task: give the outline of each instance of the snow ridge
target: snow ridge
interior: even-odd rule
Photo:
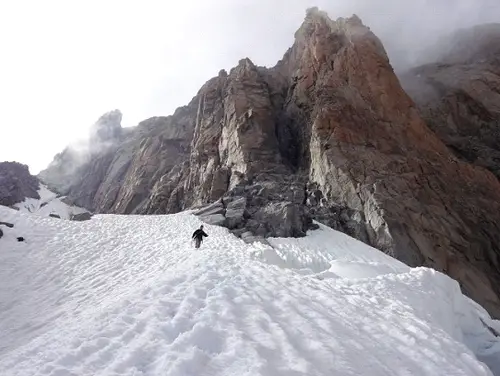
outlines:
[[[199,250],[195,250],[188,239],[201,222],[189,213],[161,216],[129,216],[99,215],[86,222],[75,222],[31,215],[0,207],[0,216],[15,224],[0,241],[0,311],[0,374],[5,376],[118,375],[270,375],[485,375],[500,374],[494,359],[500,358],[500,340],[480,322],[500,331],[500,323],[491,319],[482,308],[461,294],[458,284],[447,276],[427,268],[411,268],[364,244],[323,226],[302,239],[270,239],[270,246],[259,243],[248,245],[221,227],[205,226],[209,236]],[[15,242],[16,231],[29,232],[26,242]]]

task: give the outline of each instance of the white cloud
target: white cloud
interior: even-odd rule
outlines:
[[[423,48],[444,32],[481,22],[500,21],[500,3],[496,0],[416,0],[412,1],[356,0],[238,0],[130,1],[94,0],[88,1],[22,0],[1,2],[0,7],[0,146],[0,160],[16,160],[28,164],[35,173],[46,166],[54,155],[72,140],[84,135],[91,124],[102,114],[118,107],[124,114],[124,125],[131,126],[150,116],[171,114],[178,105],[187,104],[203,83],[223,68],[230,69],[241,57],[249,57],[260,65],[273,65],[293,42],[293,34],[302,21],[307,7],[316,5],[328,11],[331,17],[348,16],[355,12],[383,39],[395,63],[405,64],[419,57]]]

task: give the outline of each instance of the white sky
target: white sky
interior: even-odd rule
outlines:
[[[89,127],[105,112],[118,108],[124,113],[123,126],[131,126],[151,116],[171,114],[177,107],[188,103],[205,81],[214,76],[223,68],[228,70],[244,57],[249,57],[258,65],[273,66],[293,42],[293,35],[303,20],[306,8],[315,5],[328,11],[331,17],[348,16],[355,12],[381,37],[395,64],[401,65],[413,61],[438,35],[454,29],[482,22],[500,22],[500,0],[203,0],[165,1],[89,0],[0,0],[0,160],[15,160],[29,165],[32,173],[38,173],[70,142],[85,135]]]

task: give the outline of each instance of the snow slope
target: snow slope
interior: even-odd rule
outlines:
[[[446,276],[426,268],[413,269],[345,235],[324,227],[300,239],[272,239],[269,246],[258,243],[249,246],[220,227],[205,226],[209,236],[199,250],[194,250],[189,237],[201,222],[188,213],[165,216],[123,216],[99,215],[87,222],[75,222],[31,215],[0,207],[0,217],[15,224],[0,241],[0,376],[63,375],[197,376],[224,375],[306,376],[317,375],[493,375],[478,357],[487,362],[495,373],[499,375],[500,341],[481,321],[500,332],[500,322],[491,320],[484,310],[461,294],[457,283]],[[26,234],[26,242],[16,242],[18,233]]]
[[[75,206],[68,205],[62,201],[65,197],[60,197],[55,193],[51,191],[44,185],[40,183],[40,188],[38,191],[41,199],[27,198],[22,202],[13,206],[23,212],[31,213],[43,216],[48,216],[51,214],[59,215],[60,218],[65,219],[70,219],[72,215],[88,212],[85,209]]]

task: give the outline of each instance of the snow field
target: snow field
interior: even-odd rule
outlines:
[[[270,239],[271,246],[257,243],[250,246],[219,227],[205,225],[209,236],[199,250],[194,249],[189,236],[201,224],[194,216],[184,213],[166,216],[96,216],[88,222],[74,222],[28,215],[0,207],[0,216],[17,226],[6,230],[0,246],[0,376],[61,375],[170,375],[263,375],[267,376],[346,375],[493,375],[475,356],[483,356],[491,367],[500,356],[500,342],[481,322],[480,317],[489,325],[500,330],[499,322],[491,320],[484,310],[461,294],[457,283],[446,276],[426,268],[412,269],[373,248],[323,226],[302,239]],[[24,236],[28,241],[19,243],[15,236]]]
[[[55,193],[51,191],[44,185],[40,183],[40,188],[38,191],[41,199],[27,198],[22,202],[14,205],[20,212],[31,213],[42,216],[48,216],[51,214],[59,215],[61,219],[70,219],[72,215],[74,215],[86,212],[88,210],[75,206],[71,206],[61,201],[65,197],[60,197]]]

